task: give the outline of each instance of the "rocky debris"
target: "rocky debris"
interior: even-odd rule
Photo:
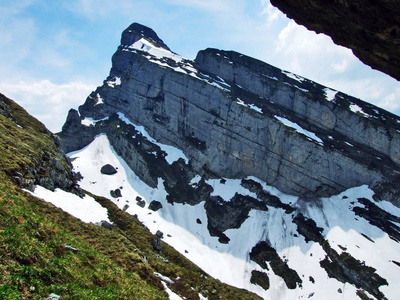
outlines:
[[[117,198],[122,197],[122,194],[120,189],[118,188],[114,190],[112,190],[111,189],[110,194],[113,198]]]
[[[268,290],[270,286],[270,282],[269,279],[268,274],[265,273],[260,271],[254,270],[251,273],[250,283],[258,285],[261,287],[265,290]]]
[[[398,50],[398,46],[400,42],[400,7],[396,1],[386,1],[382,0],[370,1],[314,1],[300,0],[296,1],[282,0],[271,0],[271,4],[277,7],[289,17],[295,20],[299,24],[303,25],[309,29],[318,33],[323,33],[330,36],[336,44],[350,48],[353,52],[362,62],[395,78],[400,81],[400,54]]]
[[[151,244],[155,250],[160,251],[162,247],[162,242],[158,237],[157,239],[153,239],[151,242]]]
[[[140,207],[144,208],[146,203],[145,200],[138,196],[136,198],[136,204]]]
[[[161,203],[158,201],[155,200],[151,201],[148,207],[150,210],[157,211],[163,207]]]
[[[102,166],[100,172],[105,175],[113,175],[117,173],[117,170],[111,165],[109,164],[105,164],[107,165]]]
[[[287,263],[282,260],[277,253],[275,249],[270,246],[267,242],[261,240],[257,245],[253,247],[250,253],[250,259],[254,261],[258,264],[264,269],[268,270],[268,266],[265,262],[269,262],[269,264],[274,273],[282,278],[289,289],[295,289],[299,283],[301,286],[302,281],[296,271],[288,267]],[[260,279],[260,274],[258,274],[258,278]],[[265,279],[265,275],[261,278]]]
[[[196,220],[197,225],[198,224],[202,224],[202,222],[198,217]]]
[[[126,203],[123,207],[123,211],[126,211],[129,207],[128,203],[127,205]]]
[[[164,236],[163,232],[162,232],[159,230],[157,230],[156,235],[158,238],[162,239]]]
[[[99,226],[109,230],[112,230],[112,224],[105,220],[101,220],[103,221],[97,222],[94,224],[97,226]]]
[[[57,149],[58,154],[64,159],[65,164],[62,164],[60,158],[55,154],[48,151],[41,151],[35,165],[24,170],[16,171],[12,171],[10,175],[18,185],[33,192],[36,185],[40,185],[49,190],[54,190],[57,188],[74,193],[81,197],[85,196],[83,191],[82,191],[77,183],[77,175],[72,171],[72,167],[68,159],[62,151],[61,149]]]

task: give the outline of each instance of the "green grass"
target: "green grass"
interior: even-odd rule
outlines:
[[[22,191],[2,175],[0,189],[0,299],[10,299],[17,295],[25,299],[41,299],[53,292],[63,296],[63,299],[130,299],[134,295],[134,299],[160,299],[167,298],[159,281],[154,275],[152,270],[135,251],[136,247],[131,243],[118,234],[90,224],[85,224],[53,206]],[[78,249],[77,254],[64,248],[65,243]]]

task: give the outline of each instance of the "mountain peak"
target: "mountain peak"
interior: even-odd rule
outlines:
[[[154,30],[146,26],[142,25],[138,23],[132,23],[128,28],[123,31],[121,39],[121,45],[128,46],[133,44],[143,38],[144,38],[152,43],[157,46],[166,49],[166,50],[170,51],[169,47],[160,39]]]

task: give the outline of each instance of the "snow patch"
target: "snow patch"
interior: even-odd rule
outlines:
[[[161,279],[161,280],[166,282],[167,283],[172,284],[175,282],[168,277],[161,274],[157,272],[154,272],[155,275]]]
[[[262,114],[263,112],[262,113],[262,108],[259,107],[253,104],[248,104],[244,102],[244,101],[239,98],[238,97],[236,103],[240,105],[244,106],[256,111],[257,112]]]
[[[309,131],[304,129],[299,125],[285,118],[277,116],[273,116],[281,122],[286,126],[290,127],[294,129],[299,133],[304,135],[310,139],[316,141],[318,144],[323,145],[323,141],[312,132]]]
[[[104,99],[99,95],[101,94],[97,93],[96,96],[97,103],[96,101],[95,106],[100,104],[104,104]]]
[[[164,144],[158,142],[153,138],[150,135],[144,127],[145,126],[140,126],[133,123],[122,113],[120,112],[118,113],[117,113],[121,121],[122,121],[127,124],[134,126],[137,131],[143,136],[151,142],[157,145],[161,148],[161,150],[167,153],[166,157],[165,158],[169,164],[171,164],[176,161],[180,158],[184,159],[185,163],[188,163],[189,160],[183,152],[183,151],[173,146]]]
[[[301,83],[304,81],[304,78],[293,73],[286,71],[282,71],[282,73],[283,73],[287,76]]]
[[[121,85],[121,78],[119,77],[114,76],[116,77],[114,77],[110,80],[105,83],[110,87],[115,88],[117,86]]]
[[[181,62],[183,58],[179,55],[160,47],[155,46],[155,45],[144,38],[141,38],[141,39],[137,41],[131,45],[127,47],[129,49],[133,49],[138,50],[149,53],[151,55],[159,59],[165,58],[169,58],[174,60],[176,62]]]
[[[82,198],[74,194],[66,192],[60,189],[56,189],[53,191],[47,189],[41,186],[36,186],[34,192],[26,191],[35,196],[53,204],[55,206],[61,209],[84,222],[88,223],[92,222],[93,223],[105,220],[109,222],[107,209],[103,207],[98,203],[90,196],[86,195]]]
[[[197,185],[200,181],[202,177],[201,176],[197,174],[194,178],[193,177],[189,184],[192,185]]]
[[[339,91],[328,88],[325,88],[324,90],[326,95],[326,97],[328,101],[332,101],[334,100],[336,95],[338,92]]]
[[[86,118],[88,117],[85,118],[81,120],[81,124],[85,126],[94,126],[97,122],[104,121],[109,119],[109,117],[107,117],[97,120],[92,119],[94,118]]]
[[[360,114],[363,116],[366,116],[367,118],[368,115],[364,113],[361,107],[355,104],[351,104],[349,107],[352,112]]]
[[[256,194],[251,192],[247,189],[241,186],[241,179],[208,179],[210,180],[206,180],[206,183],[210,185],[213,189],[211,196],[219,196],[225,201],[230,201],[235,195],[237,193],[244,195],[248,195],[254,198],[258,198]]]

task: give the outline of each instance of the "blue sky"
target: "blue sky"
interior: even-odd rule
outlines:
[[[259,59],[278,67],[295,73],[377,105],[400,115],[400,85],[398,81],[361,63],[349,50],[335,45],[329,37],[311,32],[291,21],[278,10],[272,7],[267,0],[0,0],[0,88],[0,92],[16,101],[53,131],[59,131],[70,108],[76,108],[84,102],[89,93],[107,77],[111,64],[111,57],[118,47],[122,31],[132,23],[137,22],[153,28],[164,42],[175,52],[185,57],[193,59],[198,51],[210,47],[228,50],[234,50]]]

